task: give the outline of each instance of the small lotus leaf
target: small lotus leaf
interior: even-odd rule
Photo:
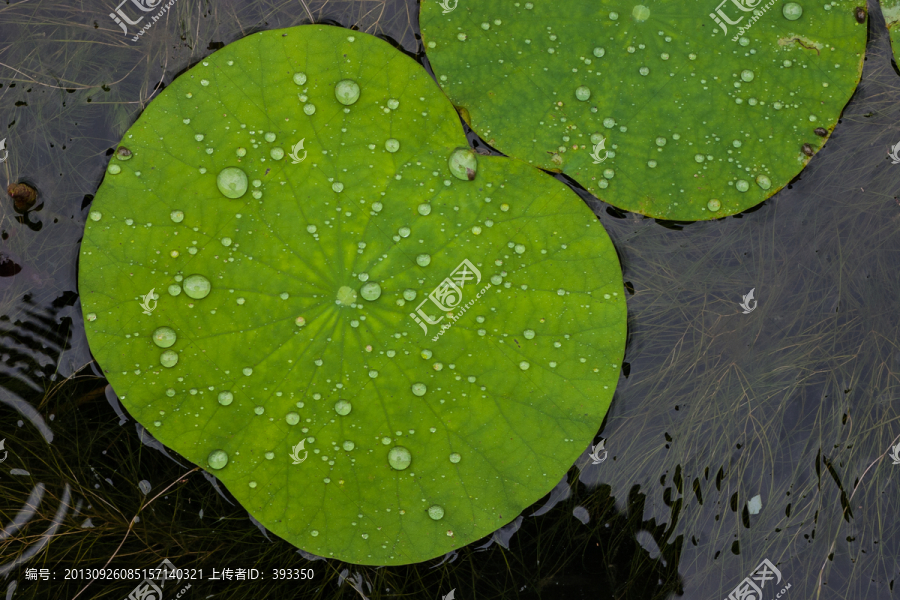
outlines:
[[[619,0],[578,0],[561,4],[552,1],[460,0],[459,4],[422,0],[420,21],[427,54],[439,83],[476,132],[503,153],[570,176],[594,194],[616,207],[671,221],[711,219],[744,211],[771,196],[799,173],[833,128],[861,76],[867,26],[858,22],[854,2],[797,3],[772,0],[669,0],[624,4]]]

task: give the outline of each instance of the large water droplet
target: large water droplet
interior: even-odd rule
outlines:
[[[444,510],[441,506],[437,505],[433,505],[427,509],[428,514],[430,518],[437,521],[443,518],[444,514]]]
[[[342,446],[345,451],[352,451],[355,447],[355,443],[352,441],[347,440],[343,442]]]
[[[385,141],[385,148],[388,152],[393,153],[397,152],[400,148],[400,144],[398,140],[393,138],[391,138]]]
[[[412,393],[417,396],[422,396],[426,393],[427,389],[426,385],[422,383],[414,383],[411,387]]]
[[[377,300],[380,296],[382,291],[380,285],[375,282],[368,282],[362,286],[360,290],[360,294],[365,300],[372,301]]]
[[[764,190],[768,190],[771,186],[771,181],[767,176],[763,175],[759,175],[756,179],[757,184]]]
[[[449,457],[450,462],[455,464],[460,462],[462,456],[458,453],[451,453]]]
[[[156,329],[152,335],[152,339],[157,346],[163,348],[169,348],[177,341],[177,334],[172,328],[163,326]]]
[[[336,84],[335,89],[335,97],[340,103],[346,106],[354,104],[358,99],[360,95],[360,90],[359,86],[355,81],[348,79],[344,79]]]
[[[306,74],[301,72],[296,72],[292,78],[295,84],[301,86],[305,84],[307,80]]]
[[[477,169],[477,160],[474,152],[469,148],[458,148],[453,151],[448,159],[449,168],[452,174],[459,179],[464,180],[472,180],[475,178]]]
[[[754,71],[747,69],[742,71],[740,76],[743,81],[747,82],[751,82],[755,77]]]
[[[802,6],[794,2],[788,2],[783,5],[783,15],[786,19],[791,21],[799,19],[803,11]]]
[[[225,167],[218,175],[216,180],[217,186],[221,193],[225,196],[232,199],[240,198],[247,191],[248,185],[248,179],[243,170],[235,167]]]
[[[388,452],[388,461],[391,467],[397,470],[403,470],[409,467],[411,460],[411,454],[407,448],[400,446],[395,446]]]
[[[219,449],[211,452],[208,457],[208,463],[211,468],[216,469],[221,469],[225,467],[228,461],[228,454],[223,450]]]
[[[651,12],[649,8],[643,5],[638,4],[633,7],[632,15],[635,21],[641,22],[646,21],[649,17]]]
[[[575,93],[576,99],[580,101],[586,101],[590,99],[591,93],[590,89],[586,86],[583,85],[576,88]]]
[[[171,350],[167,350],[160,355],[160,364],[165,367],[169,368],[173,367],[177,364],[178,360],[178,354]]]
[[[201,299],[206,297],[211,292],[211,283],[207,278],[199,274],[194,274],[185,278],[182,284],[185,294],[191,298],[196,299]]]
[[[707,207],[709,211],[715,212],[719,210],[721,206],[721,202],[717,199],[710,199],[707,204]]]
[[[178,223],[182,222],[184,218],[184,213],[180,210],[175,210],[170,213],[170,217],[173,222]]]
[[[227,406],[231,404],[233,400],[233,394],[229,391],[223,391],[219,393],[217,398],[219,403],[224,406]]]
[[[286,416],[286,422],[290,425],[295,425],[299,423],[300,417],[298,413],[294,412],[289,412]]]
[[[342,416],[348,415],[352,411],[352,406],[350,402],[346,400],[339,400],[334,404],[334,409],[336,413]]]

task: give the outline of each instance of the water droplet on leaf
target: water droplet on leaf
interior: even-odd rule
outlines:
[[[185,278],[183,282],[184,293],[191,298],[196,299],[201,299],[206,297],[211,292],[211,283],[207,278],[199,274],[194,274]]]
[[[451,154],[448,160],[449,167],[452,174],[459,179],[464,180],[474,180],[477,169],[477,160],[474,152],[469,148],[457,148]]]
[[[409,467],[411,460],[411,454],[407,448],[400,446],[395,446],[388,452],[388,461],[391,467],[397,470],[404,470]]]
[[[786,19],[791,21],[799,19],[802,15],[803,10],[800,4],[793,2],[789,2],[784,4],[782,9],[783,15]]]
[[[160,364],[165,367],[169,368],[173,367],[177,364],[178,360],[178,354],[171,350],[167,350],[160,355]]]
[[[172,328],[163,326],[158,328],[153,332],[152,337],[153,340],[156,345],[161,348],[169,348],[177,341],[177,334]]]
[[[372,301],[377,300],[380,296],[382,291],[380,285],[375,282],[368,282],[362,286],[360,290],[360,294],[365,300]]]
[[[346,79],[337,83],[335,87],[335,97],[340,103],[346,106],[354,104],[358,99],[360,95],[360,89],[358,84],[354,80]]]
[[[228,461],[228,454],[223,450],[218,449],[211,452],[208,457],[208,463],[210,467],[217,470],[221,469],[225,467]]]
[[[226,167],[218,174],[216,182],[218,188],[223,195],[232,199],[240,198],[247,191],[248,185],[248,179],[243,170],[235,167]]]

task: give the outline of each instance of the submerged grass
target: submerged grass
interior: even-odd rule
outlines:
[[[0,132],[12,154],[0,167],[8,183],[27,179],[41,192],[37,204],[24,215],[0,205],[0,252],[22,270],[0,280],[0,434],[10,455],[0,468],[0,569],[43,542],[47,545],[6,577],[14,598],[75,597],[87,582],[63,580],[65,568],[110,567],[151,568],[167,557],[179,568],[313,568],[312,582],[193,582],[190,597],[258,598],[337,598],[440,597],[455,588],[458,598],[666,598],[674,595],[724,597],[766,557],[780,569],[791,598],[889,597],[900,566],[897,472],[887,453],[900,434],[900,282],[896,268],[900,237],[899,166],[891,166],[886,150],[900,139],[900,85],[878,8],[870,10],[870,43],[863,81],[830,141],[795,182],[759,208],[731,218],[695,224],[662,223],[618,211],[586,196],[618,247],[629,289],[630,339],[616,397],[602,432],[610,458],[596,466],[585,455],[548,499],[555,507],[535,518],[530,508],[510,540],[510,528],[438,561],[397,568],[362,567],[304,557],[294,547],[260,531],[241,508],[183,460],[151,448],[132,419],[123,423],[107,401],[106,381],[91,371],[75,287],[77,247],[90,201],[116,142],[159,89],[211,51],[253,31],[315,22],[334,22],[384,36],[412,55],[419,52],[415,2],[177,3],[137,44],[126,41],[103,5],[81,9],[49,0],[0,6]],[[124,598],[137,582],[95,581],[79,598]],[[56,581],[25,581],[24,567],[53,569]],[[744,316],[737,303],[753,287],[759,305]],[[36,513],[19,529],[8,526],[31,505]],[[745,503],[759,493],[762,512],[751,516]],[[153,487],[146,496],[137,485],[146,478]]]

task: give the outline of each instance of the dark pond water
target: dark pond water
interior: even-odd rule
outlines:
[[[116,143],[158,90],[213,50],[255,31],[315,22],[339,24],[382,36],[421,60],[416,2],[176,2],[168,19],[131,44],[109,16],[113,5],[40,1],[0,4],[0,132],[11,154],[0,166],[7,183],[28,182],[39,190],[38,202],[25,211],[5,197],[0,208],[0,436],[5,441],[0,476],[0,588],[7,598],[126,598],[136,582],[65,580],[67,568],[153,568],[165,558],[181,569],[272,568],[313,569],[312,580],[281,582],[193,580],[182,598],[438,598],[454,589],[456,598],[724,599],[766,560],[781,577],[766,584],[764,599],[789,586],[782,598],[891,598],[898,575],[900,471],[887,454],[900,436],[900,165],[892,165],[886,151],[900,140],[900,83],[879,9],[870,4],[869,41],[864,78],[827,145],[792,184],[752,211],[710,223],[664,223],[618,211],[583,193],[617,246],[629,292],[629,342],[615,399],[601,432],[609,457],[595,466],[585,453],[555,490],[502,530],[443,559],[405,567],[359,567],[305,555],[258,527],[215,481],[153,443],[119,405],[93,362],[86,343],[76,284],[78,248],[89,206]],[[759,305],[744,315],[738,302],[753,288]],[[142,480],[165,492],[158,497],[141,494]],[[163,598],[174,598],[186,585],[169,583]]]

